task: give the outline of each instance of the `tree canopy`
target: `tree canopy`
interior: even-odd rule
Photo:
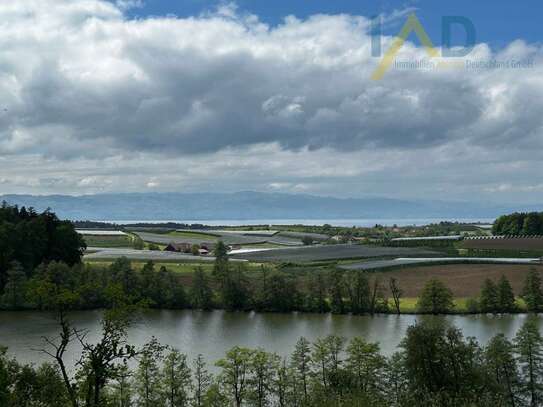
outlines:
[[[66,263],[71,266],[80,262],[83,252],[86,247],[84,240],[76,231],[72,223],[68,221],[59,220],[55,213],[48,210],[40,214],[31,208],[11,206],[4,202],[0,207],[0,291],[4,288],[8,277],[8,270],[14,269],[13,262],[17,262],[28,274],[40,264],[54,261]]]

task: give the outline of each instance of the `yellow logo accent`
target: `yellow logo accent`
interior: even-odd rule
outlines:
[[[439,51],[434,46],[419,20],[415,14],[410,14],[406,22],[402,28],[399,34],[394,41],[392,45],[383,57],[379,65],[373,73],[371,78],[374,80],[381,80],[388,69],[393,62],[395,57],[405,42],[405,40],[413,30],[425,48],[430,58],[437,57],[439,56]]]

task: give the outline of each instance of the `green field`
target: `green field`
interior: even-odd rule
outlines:
[[[190,231],[176,231],[168,233],[168,235],[177,237],[181,237],[195,239],[203,239],[215,241],[219,239],[219,236],[217,235],[202,232]]]
[[[130,248],[133,246],[133,242],[132,237],[128,235],[118,236],[110,236],[88,235],[84,235],[83,237],[88,247],[116,248]]]
[[[401,313],[412,314],[418,313],[417,306],[418,298],[401,298],[400,303],[400,307]],[[467,307],[468,298],[456,298],[452,301],[454,301],[455,306],[451,313],[455,313],[462,314],[469,313],[468,306]],[[526,312],[526,303],[520,298],[516,298],[516,304],[519,312]],[[394,305],[392,300],[390,298],[389,301],[390,309],[393,310]]]
[[[181,275],[191,275],[196,267],[202,267],[207,272],[211,273],[213,266],[213,262],[198,262],[197,257],[194,262],[154,262],[156,271],[163,266],[171,271]],[[261,270],[261,264],[255,263],[242,263],[246,269],[249,277],[250,275]],[[84,263],[89,265],[107,267],[112,264],[112,260],[106,261],[88,261]],[[141,270],[146,263],[145,261],[131,261],[132,267],[136,270]]]

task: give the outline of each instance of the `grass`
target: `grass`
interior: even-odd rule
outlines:
[[[418,312],[417,303],[419,299],[416,297],[410,297],[408,298],[401,298],[400,303],[400,309],[401,313],[410,314],[414,314]],[[469,313],[468,306],[467,307],[469,298],[454,298],[454,308],[451,312],[451,314],[464,314]],[[526,305],[521,298],[516,298],[516,304],[519,312],[526,312]],[[391,311],[393,306],[393,301],[390,301]]]
[[[85,235],[84,239],[88,247],[116,248],[132,248],[133,244],[131,237],[127,235],[121,236],[103,236]]]
[[[263,242],[265,243],[255,243],[243,245],[240,246],[245,249],[250,249],[254,248],[255,249],[274,248],[285,248],[285,245],[283,245],[275,243]]]
[[[185,231],[174,231],[167,234],[169,235],[177,237],[182,237],[196,239],[205,239],[218,240],[219,236],[218,235],[201,232]]]
[[[156,271],[163,266],[169,270],[177,274],[187,276],[191,276],[196,267],[201,267],[206,272],[211,273],[214,264],[210,262],[198,262],[196,258],[194,262],[181,262],[177,261],[173,262],[154,262]],[[247,274],[249,277],[254,276],[255,273],[260,271],[261,267],[261,264],[255,263],[244,263],[247,268]],[[113,262],[110,260],[104,261],[95,260],[91,261],[86,261],[85,264],[105,267],[110,266]],[[143,261],[131,261],[132,267],[136,270],[141,270],[147,262]]]

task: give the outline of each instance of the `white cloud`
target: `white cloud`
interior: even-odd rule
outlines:
[[[24,179],[29,163],[40,181],[31,187],[42,192],[91,192],[109,190],[180,189],[239,189],[279,188],[317,193],[427,195],[440,197],[439,189],[456,195],[501,193],[506,196],[526,198],[541,193],[538,180],[523,183],[525,190],[499,189],[503,185],[516,185],[524,177],[537,178],[543,137],[543,72],[540,47],[519,40],[497,53],[480,43],[468,58],[475,59],[535,60],[531,69],[459,70],[430,72],[390,70],[381,82],[369,79],[379,60],[370,56],[369,20],[356,15],[315,15],[303,21],[289,16],[280,26],[269,27],[254,16],[237,9],[234,3],[224,3],[216,12],[189,18],[170,17],[129,20],[122,14],[127,8],[141,6],[141,1],[59,0],[25,0],[0,3],[0,92],[4,95],[0,107],[0,165],[3,190],[32,192]],[[408,43],[397,58],[419,59],[426,55],[422,48]],[[384,20],[395,21],[405,15],[399,12]],[[384,50],[392,38],[383,39]]]

